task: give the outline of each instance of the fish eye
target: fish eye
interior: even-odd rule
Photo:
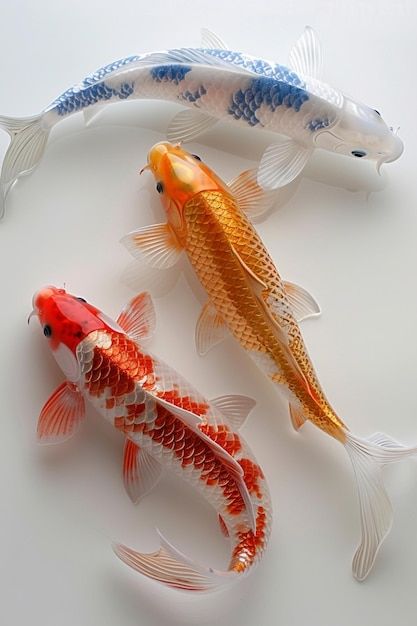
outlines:
[[[50,325],[45,325],[43,329],[44,336],[48,338],[52,335],[52,330]]]
[[[158,182],[156,186],[156,189],[158,193],[162,193],[163,191],[163,186],[162,182]]]
[[[87,300],[82,297],[76,297],[77,300],[81,302],[87,303]]]
[[[366,156],[366,152],[362,150],[354,150],[350,153],[354,156],[360,158]]]
[[[381,117],[381,113],[376,109],[374,109],[375,113],[377,113],[377,115]]]
[[[201,161],[201,159],[198,155],[194,154],[191,155],[191,156],[198,161]]]

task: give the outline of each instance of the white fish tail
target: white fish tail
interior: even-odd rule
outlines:
[[[381,545],[391,529],[393,518],[392,506],[383,483],[382,472],[382,467],[387,464],[397,462],[411,456],[417,455],[417,447],[406,447],[383,433],[376,433],[367,439],[363,439],[346,432],[346,441],[345,446],[351,460],[354,469],[357,485],[360,506],[361,524],[361,541],[354,555],[352,565],[353,576],[361,582],[367,577],[372,568]]]
[[[113,548],[116,555],[125,563],[142,574],[159,582],[173,588],[187,591],[208,592],[213,591],[237,579],[237,574],[233,572],[222,572],[201,566],[195,563],[177,549],[158,532],[160,539],[160,547],[158,551],[146,554],[138,552],[121,544],[114,544]]]
[[[50,130],[42,127],[42,115],[25,118],[18,118],[0,117],[0,127],[9,133],[11,140],[4,159],[0,177],[0,218],[3,217],[5,209],[5,199],[10,188],[14,182],[19,176],[32,170],[38,163],[42,156]]]

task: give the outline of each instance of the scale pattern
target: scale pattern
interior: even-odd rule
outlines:
[[[166,468],[177,473],[200,490],[221,516],[226,525],[233,543],[233,549],[230,570],[242,573],[257,562],[264,551],[269,536],[271,520],[271,510],[268,490],[262,471],[242,437],[228,426],[218,411],[171,368],[143,350],[125,335],[114,331],[92,331],[78,346],[77,355],[82,371],[82,391],[88,398],[117,429],[155,457]],[[201,435],[193,430],[164,406],[157,403],[157,396],[204,417],[200,430],[233,456],[240,465],[256,511],[257,529],[255,534],[250,528],[244,502],[234,477],[224,460],[216,454]]]
[[[195,195],[184,207],[184,215],[187,226],[186,249],[191,262],[216,309],[235,337],[274,382],[284,385],[301,404],[305,415],[325,432],[344,441],[344,425],[330,406],[320,386],[302,338],[298,324],[294,318],[280,277],[271,258],[251,223],[238,207],[231,196],[221,191],[206,191]],[[268,308],[288,338],[289,353],[278,339],[274,327],[258,297],[264,298]],[[249,280],[231,246],[254,274],[266,287],[266,291],[254,279]],[[301,383],[293,360],[301,370],[307,384]]]

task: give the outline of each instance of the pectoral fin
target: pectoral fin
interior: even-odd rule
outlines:
[[[37,429],[37,435],[40,442],[45,443],[60,443],[71,437],[78,429],[82,420],[85,415],[85,408],[84,399],[81,393],[76,386],[65,380],[54,392],[45,404],[39,417]]]
[[[138,341],[150,338],[154,332],[156,323],[154,306],[150,294],[146,292],[142,292],[132,299],[119,315],[117,322],[120,326],[133,340]]]
[[[230,191],[238,204],[240,209],[251,219],[263,215],[272,208],[277,198],[277,191],[264,189],[257,183],[257,170],[246,170],[239,175],[228,184]]]
[[[240,429],[245,422],[249,414],[254,407],[256,403],[253,399],[243,395],[225,395],[211,400],[211,402],[222,414],[227,420],[234,430]]]
[[[288,139],[278,144],[273,144],[266,149],[261,159],[258,171],[257,179],[260,186],[265,189],[272,190],[277,189],[286,185],[293,181],[303,170],[312,153],[312,149],[303,146],[292,139]]]
[[[227,326],[212,303],[208,301],[203,308],[196,325],[195,338],[196,348],[199,355],[203,356],[212,348],[220,343],[226,338],[229,333]]]
[[[289,405],[289,410],[292,424],[295,430],[297,431],[302,427],[306,420],[303,414],[302,408],[290,402]]]
[[[123,479],[125,488],[132,502],[136,504],[139,500],[152,490],[157,483],[162,473],[162,468],[160,463],[145,450],[141,449],[137,444],[126,438],[124,450],[123,467]]]
[[[191,141],[209,129],[217,123],[218,119],[196,109],[187,109],[175,115],[170,124],[167,131],[167,138],[171,143],[186,142]]]
[[[164,269],[172,267],[179,259],[183,249],[170,225],[166,223],[162,223],[144,227],[130,233],[122,238],[121,242],[135,258],[141,258],[152,267],[159,269]]]

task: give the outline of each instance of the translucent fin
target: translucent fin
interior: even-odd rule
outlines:
[[[206,28],[201,28],[201,48],[208,49],[225,49],[223,50],[229,49],[225,42],[217,35],[210,30]]]
[[[405,447],[397,442],[390,446],[391,440],[388,436],[381,433],[372,436],[368,439],[362,439],[353,435],[347,431],[345,446],[351,460],[354,470],[357,484],[360,508],[362,536],[360,544],[354,556],[352,566],[353,574],[357,580],[362,581],[368,576],[382,543],[391,529],[393,517],[392,506],[383,484],[381,469],[383,465],[400,461],[407,457],[417,455],[417,447]]]
[[[258,217],[262,215],[272,208],[277,198],[277,192],[272,190],[266,190],[259,186],[257,179],[257,170],[245,170],[228,184],[230,191],[239,205],[240,209],[250,218]]]
[[[284,186],[290,183],[301,173],[312,153],[311,149],[303,147],[292,139],[287,139],[278,144],[273,144],[266,149],[261,159],[258,171],[257,179],[260,186],[266,189],[276,189]]]
[[[245,422],[249,414],[256,404],[256,401],[244,395],[225,395],[216,398],[210,401],[223,415],[234,430],[238,430]]]
[[[104,107],[100,105],[95,105],[97,106],[92,106],[88,107],[83,110],[83,114],[85,125],[88,126],[95,118],[99,116],[102,111],[103,113]]]
[[[125,246],[134,257],[142,259],[152,267],[159,269],[169,268],[176,264],[182,254],[182,249],[171,227],[166,223],[161,223],[144,227],[130,233],[121,239],[121,243]]]
[[[220,514],[218,514],[218,518],[219,524],[220,529],[223,535],[224,536],[228,538],[229,536],[229,532],[223,518]]]
[[[308,25],[290,52],[289,59],[289,67],[299,74],[318,79],[322,79],[323,67],[323,52],[321,44],[315,31]]]
[[[201,356],[205,355],[209,350],[223,341],[227,337],[229,333],[228,329],[223,320],[218,314],[213,304],[209,300],[204,306],[197,322],[195,333],[195,340],[197,352]]]
[[[162,473],[162,467],[160,463],[145,450],[142,449],[131,440],[126,439],[124,448],[123,469],[123,479],[125,488],[132,502],[136,504],[139,500],[152,490],[157,483]]]
[[[21,175],[29,172],[38,164],[43,154],[49,133],[49,130],[42,128],[42,115],[28,118],[18,118],[0,117],[0,127],[9,133],[11,140],[4,159],[0,177],[0,218],[3,217],[5,208],[5,198],[10,187],[17,178]]]
[[[85,408],[84,399],[81,393],[75,385],[65,381],[54,392],[45,404],[38,419],[37,436],[40,442],[45,443],[60,443],[70,438],[78,429],[81,422],[85,415]]]
[[[245,505],[250,528],[255,532],[256,530],[256,517],[253,503],[247,486],[244,480],[244,474],[242,468],[236,460],[220,445],[200,430],[199,425],[202,421],[200,417],[189,411],[167,401],[154,394],[157,402],[166,408],[180,419],[194,432],[211,448],[218,458],[220,458],[234,478]]]
[[[303,414],[302,408],[292,403],[289,403],[289,410],[292,424],[294,428],[297,432],[302,427],[306,420]]]
[[[154,333],[156,325],[156,319],[154,306],[150,294],[146,292],[142,292],[132,299],[119,315],[117,322],[124,331],[135,341],[142,341],[150,338]]]
[[[186,142],[191,141],[209,129],[218,122],[218,119],[195,109],[188,109],[177,113],[171,121],[167,131],[167,138],[171,143]]]
[[[205,592],[210,591],[234,579],[236,575],[231,572],[221,573],[201,566],[195,563],[178,550],[159,533],[160,539],[160,547],[158,551],[150,554],[143,554],[120,544],[113,545],[114,552],[123,562],[144,575],[170,587],[183,590]]]
[[[121,280],[135,292],[146,290],[151,291],[154,296],[160,297],[170,292],[174,287],[180,275],[181,271],[178,264],[163,271],[151,267],[140,261],[140,259],[135,259],[124,269],[121,275]]]
[[[302,287],[292,282],[284,282],[285,290],[289,300],[292,310],[297,322],[313,317],[317,317],[322,313],[319,305],[312,295]]]

